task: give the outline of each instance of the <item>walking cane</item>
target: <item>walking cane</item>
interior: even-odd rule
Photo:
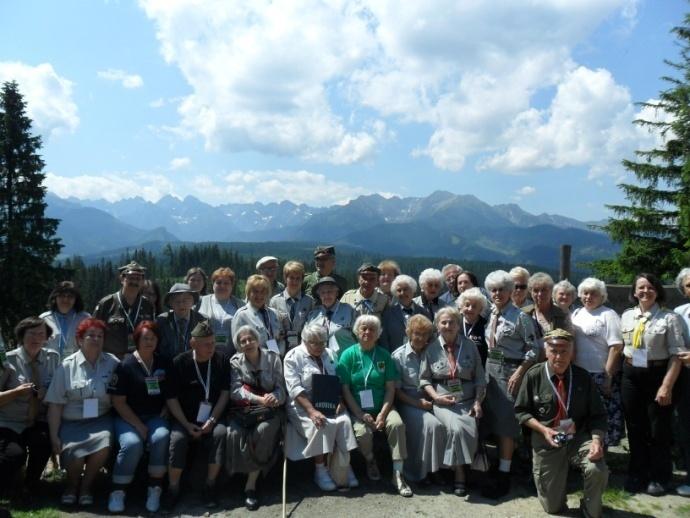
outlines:
[[[283,474],[282,472],[282,518],[286,518],[286,486],[287,464],[287,457],[284,450]]]

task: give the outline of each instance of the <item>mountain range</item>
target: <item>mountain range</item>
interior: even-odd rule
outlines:
[[[49,193],[46,197],[48,216],[60,219],[58,234],[63,244],[62,255],[92,255],[119,248],[140,246],[148,242],[240,242],[293,241],[331,243],[391,256],[443,256],[461,259],[528,263],[552,266],[558,265],[560,244],[573,245],[573,262],[580,262],[611,256],[618,249],[604,233],[591,229],[589,223],[553,214],[532,215],[515,204],[490,205],[473,196],[437,191],[426,197],[386,198],[377,194],[361,196],[343,205],[316,207],[288,202],[209,205],[190,195],[182,200],[168,195],[153,203],[138,197],[118,201],[63,199]]]

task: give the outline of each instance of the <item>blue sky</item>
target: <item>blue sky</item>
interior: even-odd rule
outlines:
[[[588,220],[607,216],[604,204],[624,202],[616,183],[631,180],[619,163],[635,149],[656,145],[659,138],[631,125],[633,118],[664,115],[642,112],[634,103],[655,98],[665,86],[659,77],[670,72],[662,60],[678,56],[670,29],[681,22],[689,4],[678,0],[516,0],[399,2],[362,0],[247,2],[174,0],[108,1],[86,0],[7,0],[0,3],[0,81],[18,80],[36,129],[43,137],[48,189],[62,197],[115,200],[139,195],[153,201],[168,193],[180,197],[190,194],[210,203],[293,200],[314,205],[337,203],[364,194],[423,196],[439,189],[474,195],[491,204],[517,202],[527,211],[557,213]]]

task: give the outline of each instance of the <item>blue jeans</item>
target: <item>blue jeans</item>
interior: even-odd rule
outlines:
[[[138,464],[144,452],[144,448],[148,445],[149,455],[148,475],[153,478],[162,478],[166,472],[169,442],[170,436],[168,422],[160,416],[145,416],[140,418],[148,429],[148,435],[145,442],[139,435],[135,428],[117,415],[115,419],[115,433],[120,447],[113,471],[113,483],[126,485],[132,481]]]

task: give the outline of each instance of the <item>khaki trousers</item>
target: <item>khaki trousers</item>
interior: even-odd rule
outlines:
[[[388,414],[385,421],[385,430],[393,461],[402,461],[407,457],[406,438],[405,426],[400,416],[394,408]],[[353,426],[358,446],[365,459],[370,459],[373,454],[373,443],[374,431],[362,421],[355,418],[353,421]]]

